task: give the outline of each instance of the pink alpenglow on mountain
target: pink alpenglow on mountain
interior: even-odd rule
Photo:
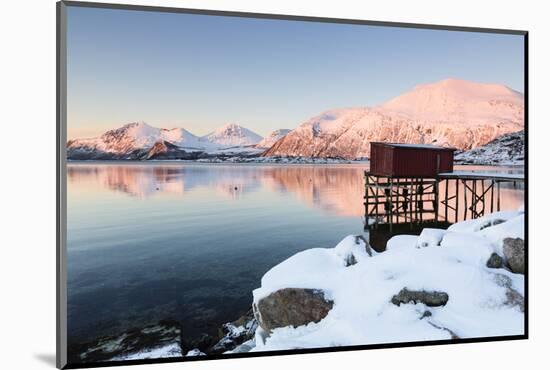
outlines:
[[[72,159],[150,159],[152,155],[159,155],[160,151],[171,152],[175,155],[176,152],[187,153],[210,152],[218,151],[230,148],[235,148],[251,146],[259,142],[262,137],[247,129],[234,124],[226,125],[203,137],[199,137],[182,128],[165,129],[153,127],[143,122],[133,122],[125,125],[117,129],[111,130],[96,138],[77,139],[69,140],[67,144],[68,157]],[[261,153],[261,149],[254,149],[256,153]],[[176,157],[181,159],[181,155]]]
[[[264,138],[258,143],[256,145],[257,148],[265,148],[265,149],[269,148],[279,140],[288,134],[292,130],[288,129],[279,129],[272,132]]]
[[[196,148],[200,147],[199,138],[186,130],[181,128],[167,129],[161,129],[153,127],[144,122],[133,122],[116,129],[108,131],[98,137],[94,138],[78,139],[70,140],[67,145],[67,150],[76,150],[99,151],[107,153],[125,154],[140,149],[152,148],[155,143],[160,142],[167,141],[181,147]]]
[[[224,146],[244,146],[256,144],[262,140],[261,136],[248,129],[235,124],[228,124],[217,129],[211,133],[199,139],[203,142],[208,142]]]
[[[369,156],[371,141],[421,143],[455,147],[462,150],[468,150],[485,144],[504,134],[522,130],[524,126],[524,99],[522,94],[503,85],[478,83],[453,79],[448,79],[436,83],[422,85],[381,105],[371,108],[362,107],[330,110],[310,119],[278,141],[262,155],[268,156],[342,157],[348,159],[360,158]]]

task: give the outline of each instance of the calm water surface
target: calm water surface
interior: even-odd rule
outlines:
[[[299,251],[314,247],[332,247],[346,235],[363,233],[364,165],[279,165],[168,163],[91,163],[69,163],[68,170],[68,317],[69,343],[81,342],[170,319],[180,321],[185,338],[193,338],[204,332],[215,332],[222,323],[236,319],[249,309],[252,298],[251,291],[257,287],[263,274],[273,266]],[[510,187],[502,189],[502,209],[514,209],[523,204],[523,189]],[[458,169],[518,172],[516,168],[464,167]]]

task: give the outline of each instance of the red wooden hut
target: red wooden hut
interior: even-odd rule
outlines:
[[[374,175],[392,177],[419,177],[434,178],[440,173],[449,172],[453,171],[454,148],[443,147],[426,144],[408,144],[376,142],[370,142],[370,174]]]

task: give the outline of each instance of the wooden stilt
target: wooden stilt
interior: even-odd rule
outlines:
[[[494,200],[495,190],[495,180],[491,180],[491,213],[493,213]]]
[[[411,178],[409,182],[409,204],[410,228],[412,231],[413,227],[413,204],[414,206],[413,197],[413,190],[412,181],[413,179]]]
[[[365,174],[365,178],[366,190],[364,200],[365,198],[365,204],[364,202],[365,208],[365,219],[366,225],[368,228],[370,223],[369,220],[369,213],[368,208],[369,204],[369,193],[371,188],[370,185],[369,180],[369,176],[366,172]]]
[[[448,180],[444,180],[445,182],[445,196],[444,198],[445,202],[445,206],[444,217],[446,224],[448,221],[448,205],[449,199],[448,190]]]
[[[497,211],[500,211],[500,181],[497,181]]]
[[[390,233],[392,232],[393,218],[393,191],[392,193],[393,187],[393,178],[390,177],[389,182],[389,221],[390,219],[389,225]]]
[[[419,217],[419,211],[418,213],[419,208],[418,191],[418,183],[416,177],[414,180],[414,188],[415,198],[414,196],[415,202],[415,219],[418,223]]]
[[[457,178],[455,181],[455,193],[456,197],[455,208],[455,223],[458,222],[458,218],[459,208],[458,209],[459,203],[459,181]]]
[[[466,220],[467,218],[467,208],[468,210],[467,203],[467,185],[466,180],[462,180],[464,193],[464,215],[463,220]]]
[[[481,180],[481,195],[482,193],[481,201],[482,205],[481,206],[481,210],[479,214],[481,216],[483,216],[485,213],[485,181],[483,180]]]
[[[400,185],[399,177],[395,179],[395,182],[392,187],[392,195],[393,194],[395,194],[395,223],[398,224],[399,222],[399,183]],[[395,190],[393,190],[394,186],[395,188]]]
[[[375,205],[375,210],[376,224],[375,222],[376,227],[377,227],[379,220],[379,199],[378,195],[379,191],[379,183],[377,179],[376,178],[374,179],[375,183],[375,200],[376,204]]]
[[[472,180],[471,195],[471,208],[470,206],[471,214],[471,218],[474,219],[475,217],[475,204],[476,186],[476,180]]]

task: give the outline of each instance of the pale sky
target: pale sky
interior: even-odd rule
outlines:
[[[74,7],[68,7],[68,138],[91,137],[133,121],[144,121],[155,127],[183,127],[197,135],[203,135],[226,123],[233,122],[248,128],[263,136],[278,128],[294,128],[310,117],[332,108],[377,105],[420,84],[438,81],[449,77],[482,82],[500,83],[523,93],[524,51],[523,36],[513,35],[306,22]]]

